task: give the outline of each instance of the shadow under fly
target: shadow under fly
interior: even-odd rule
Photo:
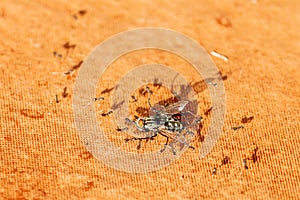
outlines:
[[[137,149],[139,149],[141,145],[141,141],[144,140],[152,139],[159,134],[166,138],[166,142],[164,146],[160,151],[161,153],[165,150],[167,146],[170,146],[173,154],[176,155],[174,144],[179,142],[180,146],[182,150],[182,144],[192,148],[188,143],[186,139],[186,135],[191,136],[195,135],[193,131],[190,131],[191,126],[200,123],[202,118],[193,114],[191,111],[183,111],[189,102],[185,100],[174,103],[165,107],[159,104],[152,106],[150,101],[150,97],[153,93],[147,86],[148,95],[148,102],[150,109],[149,116],[145,117],[139,117],[135,120],[131,120],[128,118],[125,119],[127,125],[134,128],[139,131],[149,133],[147,136],[139,137],[136,136],[130,139],[126,139],[125,141],[135,140],[139,140],[139,143]],[[183,118],[188,115],[193,117],[192,123],[184,121]],[[170,138],[173,140],[169,143]],[[123,130],[129,129],[128,127]]]

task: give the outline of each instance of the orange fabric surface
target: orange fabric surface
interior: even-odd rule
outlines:
[[[0,199],[149,199],[200,199],[205,198],[222,199],[226,198],[241,199],[298,199],[300,194],[300,127],[299,123],[300,87],[300,25],[300,4],[297,0],[285,1],[275,0],[241,1],[229,0],[223,1],[193,0],[173,2],[169,1],[77,1],[1,0],[0,7],[0,156]],[[181,32],[194,39],[209,52],[215,51],[227,56],[228,62],[216,57],[211,56],[224,77],[226,92],[226,119],[222,135],[211,153],[202,159],[197,158],[202,138],[194,142],[195,150],[189,150],[179,159],[168,167],[158,171],[144,174],[131,174],[115,170],[106,166],[92,156],[85,148],[78,136],[73,117],[72,104],[73,89],[80,62],[85,59],[92,49],[112,35],[135,28],[164,27]],[[176,66],[176,57],[151,50],[149,54],[131,54],[118,63],[125,67],[147,62],[161,63]],[[108,89],[122,73],[121,68],[107,79]],[[199,92],[200,113],[205,113],[209,108],[209,104],[201,101],[203,94]],[[152,141],[143,145],[141,151],[148,151],[152,145]],[[68,75],[62,75],[73,67],[75,72]],[[241,125],[245,128],[235,130],[231,128]]]

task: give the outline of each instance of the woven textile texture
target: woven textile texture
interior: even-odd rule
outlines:
[[[0,5],[0,179],[0,199],[176,199],[298,199],[300,194],[300,134],[300,71],[300,3],[296,0],[287,1],[275,0],[247,0],[241,1],[233,0],[219,1],[215,0],[161,1],[92,1],[1,0]],[[198,136],[193,144],[195,150],[190,149],[171,165],[158,171],[141,174],[128,173],[112,169],[99,161],[88,152],[79,137],[74,121],[72,106],[73,89],[81,63],[96,46],[110,37],[121,32],[142,27],[163,27],[178,31],[192,38],[204,47],[208,53],[214,51],[226,56],[229,61],[210,55],[223,76],[226,93],[226,118],[221,137],[210,154],[202,159],[198,158],[206,127],[209,125],[209,103],[205,98],[206,86],[200,85],[198,96],[200,112],[205,118],[203,125],[203,135]],[[107,96],[113,94],[109,91],[128,67],[149,63],[159,63],[181,69],[190,82],[195,83],[192,72],[189,67],[183,68],[179,58],[169,53],[156,50],[129,53],[116,61],[106,73],[104,77],[104,84],[97,94]],[[106,126],[116,136],[109,136],[117,144],[130,147],[134,152],[138,141],[132,141],[124,144],[123,132],[118,137],[114,127]],[[158,136],[155,140],[142,143],[141,152],[148,152],[161,146],[165,139]],[[113,115],[104,117],[98,116],[109,124]]]

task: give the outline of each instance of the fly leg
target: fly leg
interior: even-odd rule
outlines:
[[[141,144],[142,140],[141,138],[137,138],[133,137],[134,138],[126,138],[125,141],[126,142],[134,140],[139,140],[139,144],[137,146],[137,150],[139,150],[141,148]]]
[[[161,135],[167,138],[166,142],[163,149],[160,150],[161,153],[164,152],[167,146],[170,146],[171,148],[173,155],[176,155],[176,153],[172,144],[170,145],[169,144],[169,137],[166,135],[160,132],[159,132]]]
[[[169,143],[168,143],[169,141],[169,137],[165,135],[160,132],[159,133],[163,136],[167,138],[165,139],[167,139],[163,149],[160,150],[160,152],[166,151],[165,150]]]
[[[176,153],[174,149],[173,143],[170,144],[170,145],[173,155],[176,155]]]
[[[184,144],[184,145],[189,147],[190,148],[194,150],[196,148],[188,144],[186,140],[183,141],[180,141],[180,143]],[[184,129],[188,134],[193,136],[194,134],[194,132],[190,131],[185,127],[184,128]]]
[[[137,149],[138,151],[141,147],[141,143],[143,139],[144,140],[152,139],[158,135],[156,134],[152,135],[147,137],[141,138],[132,137],[134,138],[127,138],[126,137],[125,142],[136,140],[139,140],[139,145],[138,143]]]
[[[190,131],[186,128],[184,128],[188,134],[193,136],[194,134],[195,136],[194,132]]]
[[[177,92],[172,89],[171,91],[172,93],[175,97],[175,99],[176,97],[178,101],[181,101],[181,97],[177,94]]]
[[[128,119],[130,118],[125,118],[125,121],[131,123],[131,124],[135,124],[135,121]]]

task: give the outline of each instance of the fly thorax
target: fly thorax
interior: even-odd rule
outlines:
[[[156,118],[152,116],[145,118],[144,123],[144,128],[148,130],[149,131],[156,131],[157,127]]]

